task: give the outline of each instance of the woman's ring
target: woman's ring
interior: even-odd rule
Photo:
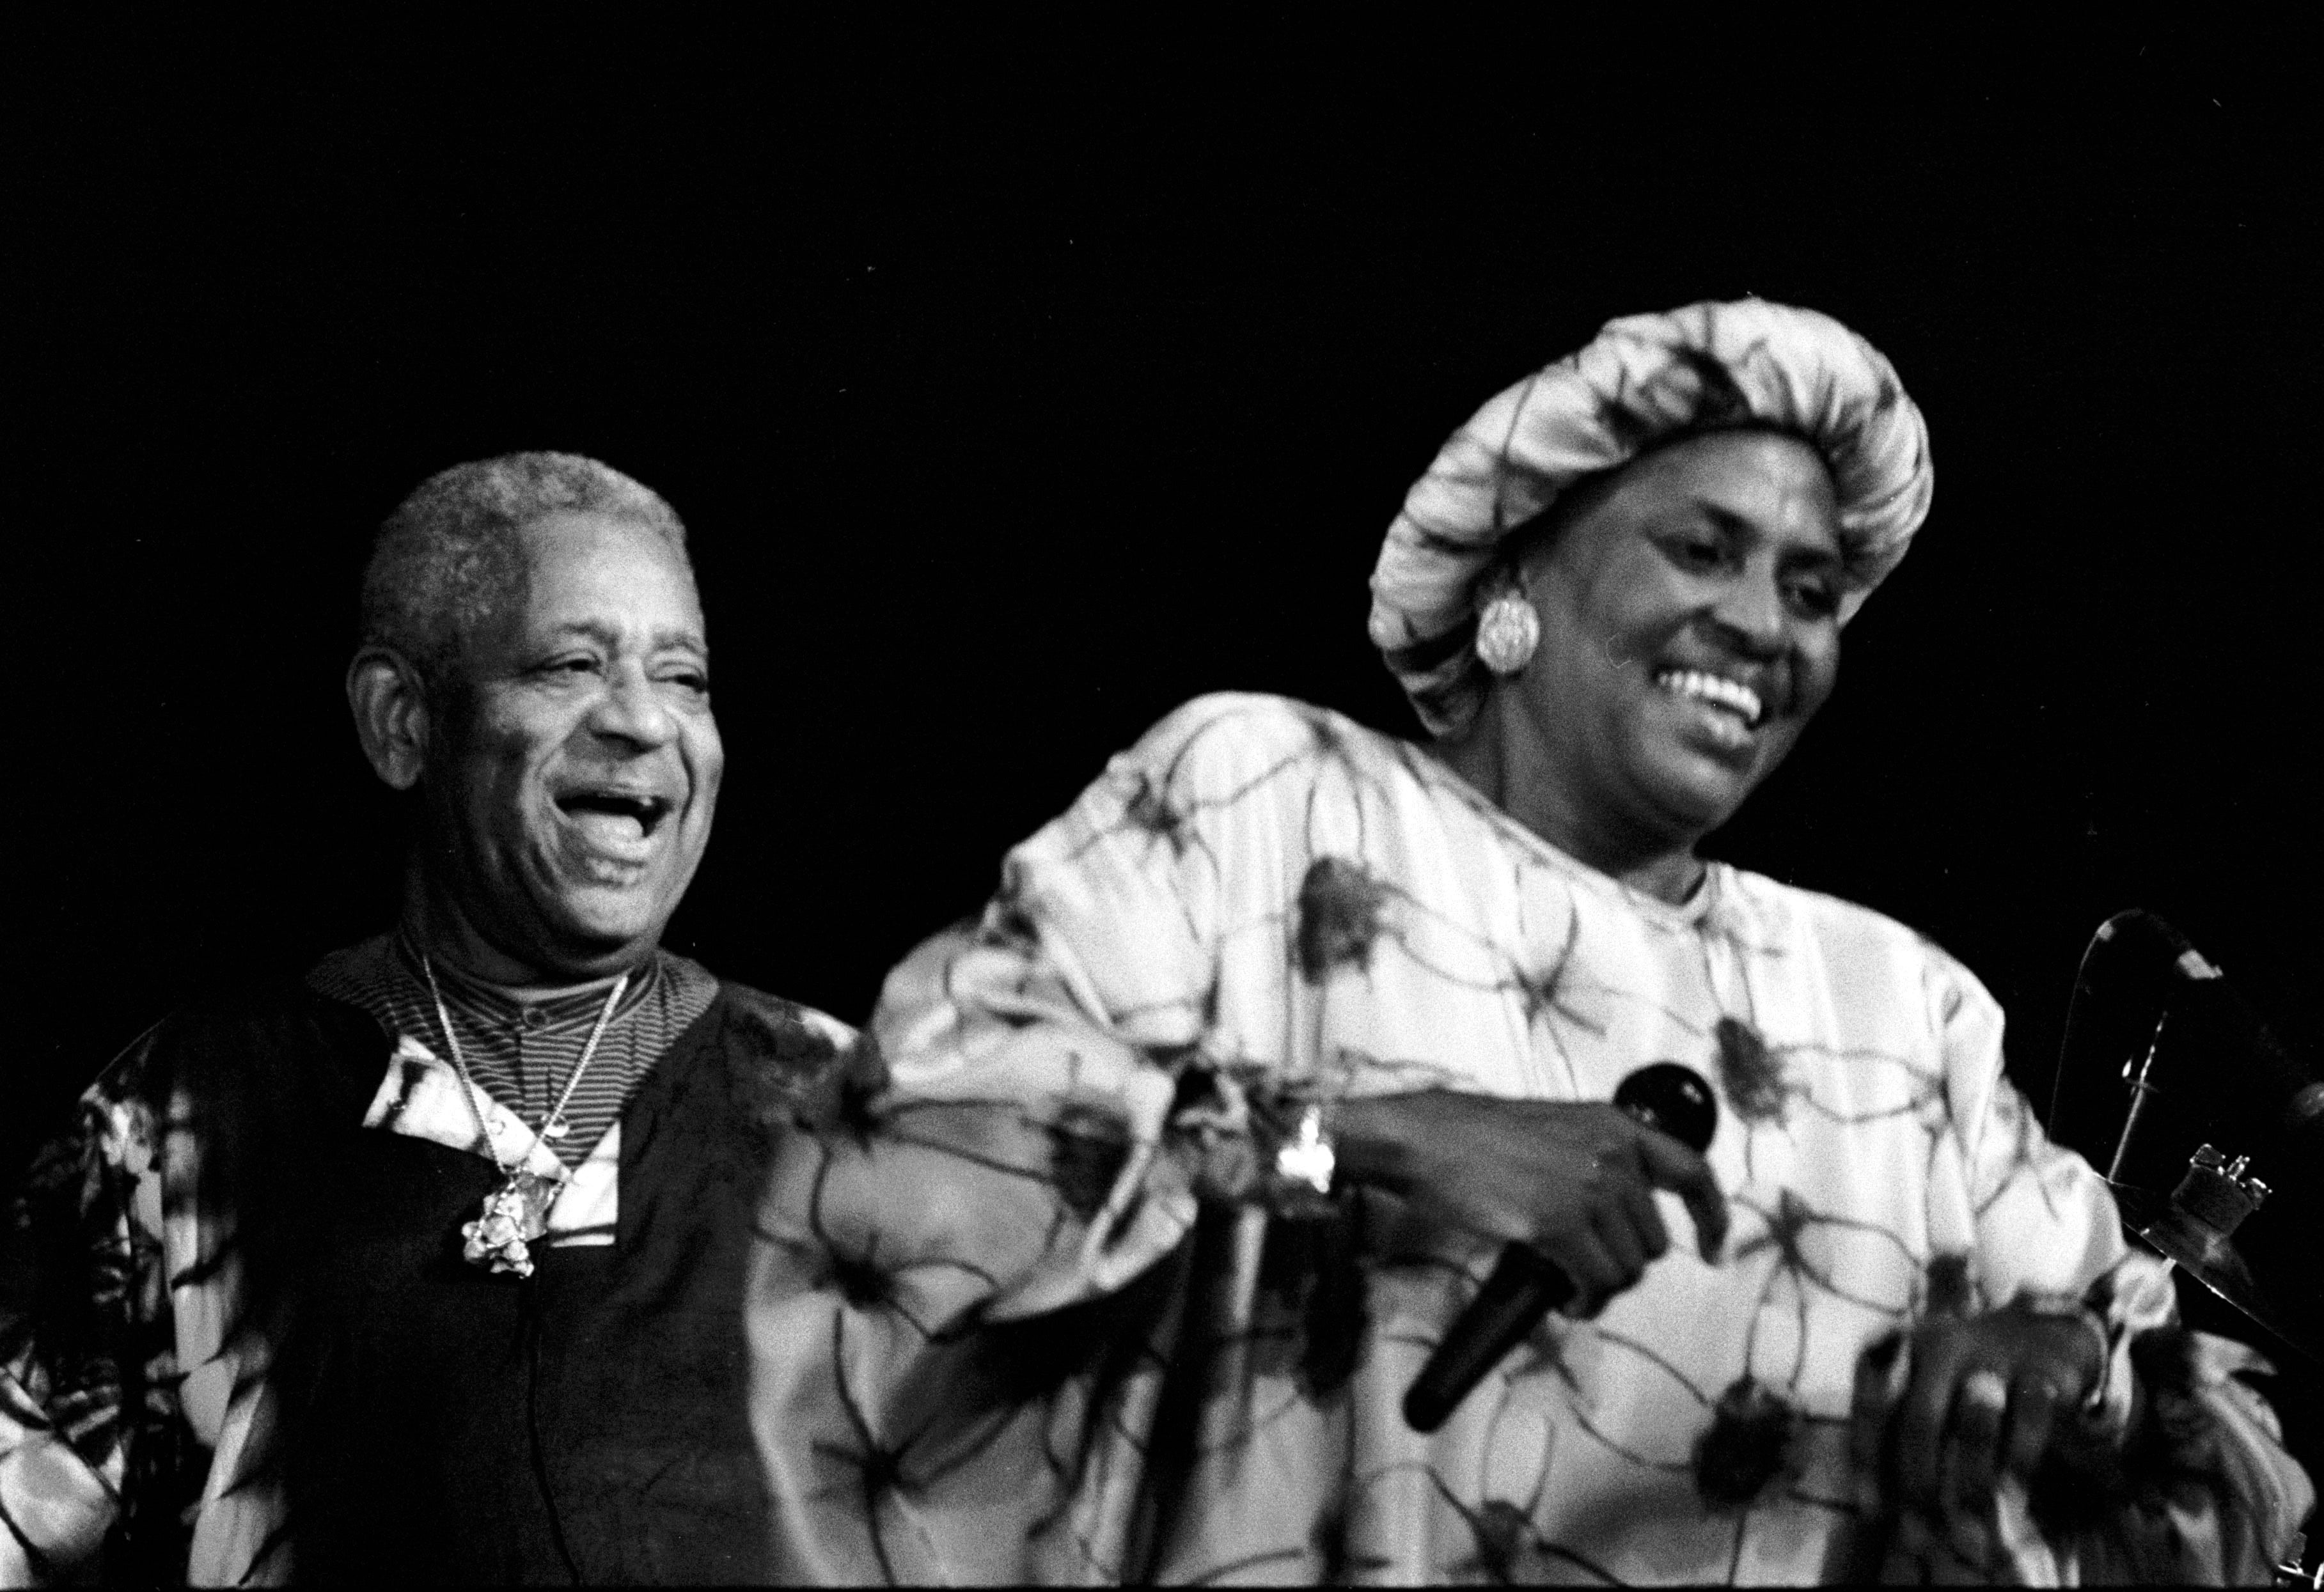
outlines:
[[[1989,1367],[1979,1367],[1968,1375],[1960,1383],[1960,1395],[1965,1401],[1997,1411],[2008,1403],[2008,1383],[1998,1372]]]

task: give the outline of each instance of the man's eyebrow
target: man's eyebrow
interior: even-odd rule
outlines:
[[[599,621],[580,620],[564,622],[554,627],[548,639],[553,642],[575,638],[589,640],[610,650],[617,650],[622,639],[621,630],[613,625]],[[707,653],[706,641],[699,629],[679,627],[657,630],[649,639],[648,649],[657,651],[673,648],[679,648]]]
[[[592,621],[567,621],[553,626],[544,639],[552,643],[576,639],[592,640],[611,649],[619,642],[618,631],[608,624]]]

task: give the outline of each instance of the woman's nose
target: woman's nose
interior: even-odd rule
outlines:
[[[1788,620],[1774,575],[1750,571],[1728,584],[1712,607],[1712,615],[1721,629],[1755,651],[1778,650],[1784,642]]]

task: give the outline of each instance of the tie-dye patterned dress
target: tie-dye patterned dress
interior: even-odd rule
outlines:
[[[1854,1576],[2263,1578],[2311,1499],[2264,1404],[2233,1375],[2246,1351],[2176,1330],[2167,1274],[2126,1248],[2103,1183],[2080,1158],[2050,1145],[2002,1072],[2000,1010],[1971,975],[1928,942],[1874,913],[1720,865],[1684,906],[1647,899],[1543,844],[1416,749],[1300,704],[1222,695],[1180,709],[1011,858],[982,923],[931,939],[890,976],[874,1026],[890,1087],[847,1101],[808,1153],[783,1156],[763,1219],[753,1415],[783,1512],[782,1572],[809,1580],[1800,1582]],[[1326,1212],[1271,1210],[1259,1169],[1305,1100],[1442,1087],[1519,1098],[1604,1100],[1628,1072],[1655,1060],[1685,1063],[1714,1083],[1721,1122],[1707,1157],[1732,1202],[1732,1229],[1715,1265],[1694,1254],[1683,1206],[1662,1194],[1674,1247],[1591,1322],[1552,1317],[1431,1437],[1405,1427],[1401,1394],[1494,1259],[1492,1245],[1419,1225],[1380,1195],[1342,1194]],[[2114,1475],[2003,1492],[1972,1518],[1897,1518],[1865,1497],[1844,1442],[1855,1372],[1866,1348],[1935,1312],[1976,1311],[2024,1297],[2094,1304],[2115,1344],[2099,1422],[2126,1421],[2138,1379],[2145,1414]]]

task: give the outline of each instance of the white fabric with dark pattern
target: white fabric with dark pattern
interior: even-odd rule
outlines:
[[[758,1228],[768,1245],[752,1410],[784,1514],[782,1576],[798,1583],[1797,1583],[1822,1578],[2187,1580],[2264,1575],[2313,1498],[2227,1342],[2175,1334],[2166,1268],[2126,1247],[2102,1180],[2045,1136],[2002,1072],[2000,1009],[1964,967],[1905,927],[1865,909],[1720,865],[1683,908],[1642,896],[1544,844],[1420,751],[1318,709],[1270,698],[1224,695],[1176,713],[1011,857],[982,925],[938,935],[890,974],[873,1027],[893,1088],[844,1112],[809,1152],[783,1158]],[[1498,1247],[1363,1195],[1334,1217],[1272,1215],[1261,1168],[1299,1100],[1440,1087],[1517,1098],[1595,1101],[1655,1059],[1698,1069],[1720,1103],[1708,1160],[1729,1198],[1733,1226],[1715,1265],[1701,1261],[1674,1197],[1659,1196],[1674,1247],[1591,1321],[1549,1317],[1433,1436],[1410,1431],[1397,1411],[1405,1389],[1498,1256]],[[2061,1521],[2012,1480],[1984,1508],[1937,1521],[1867,1503],[1845,1440],[1859,1354],[1925,1320],[2029,1297],[2094,1306],[2114,1348],[2106,1419],[2128,1418],[2134,1345],[2158,1438]]]
[[[1748,299],[1612,320],[1592,343],[1494,397],[1446,443],[1390,527],[1371,580],[1370,633],[1431,732],[1457,734],[1481,704],[1484,682],[1472,647],[1476,588],[1505,536],[1538,516],[1577,480],[1625,464],[1655,444],[1684,434],[1757,426],[1795,434],[1821,453],[1833,475],[1849,588],[1840,606],[1843,623],[1901,558],[1929,510],[1933,486],[1927,428],[1887,360],[1861,337],[1820,313]]]

